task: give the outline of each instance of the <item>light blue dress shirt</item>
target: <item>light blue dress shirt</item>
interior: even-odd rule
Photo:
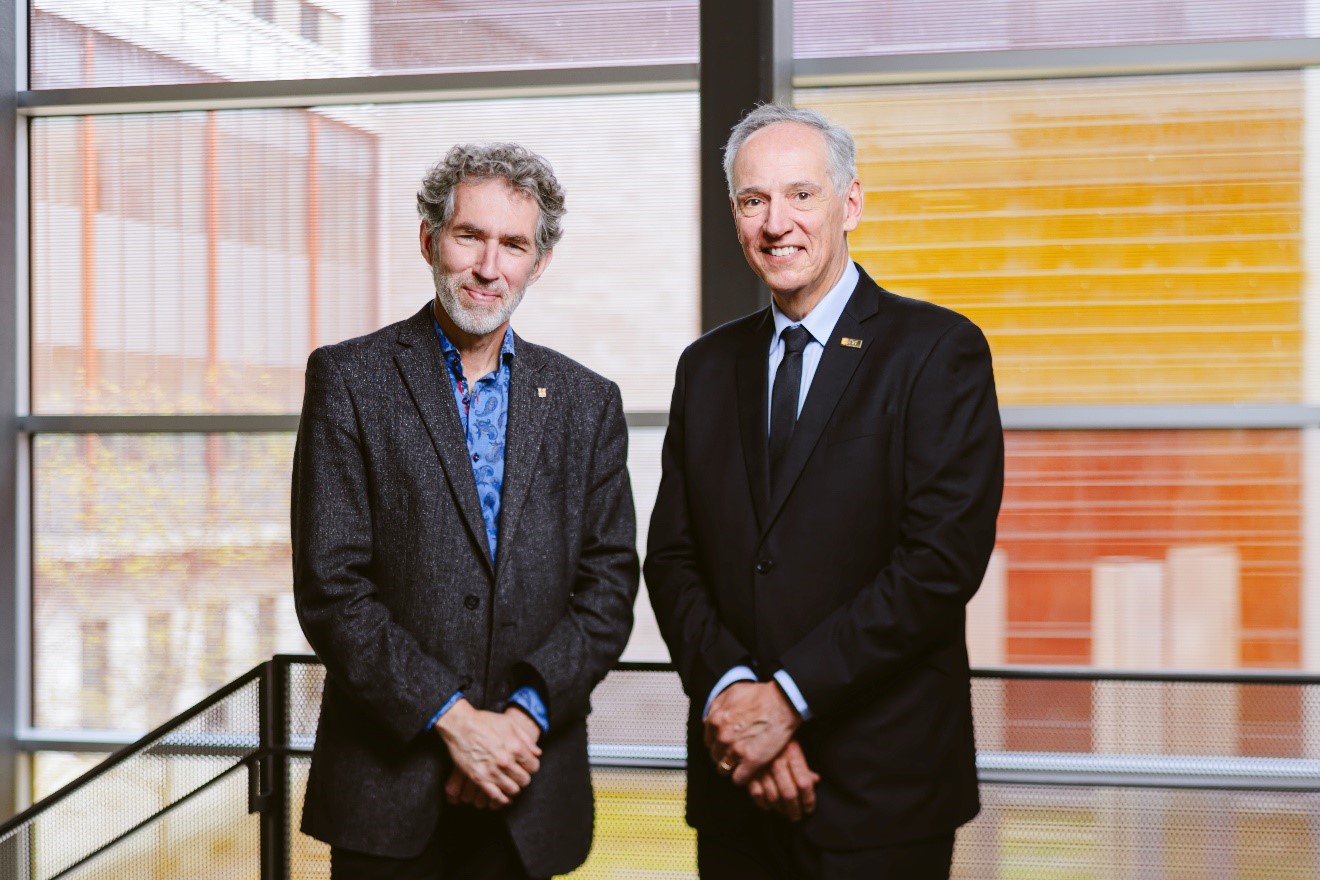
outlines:
[[[860,273],[856,264],[849,260],[839,280],[804,318],[800,323],[812,336],[803,352],[802,377],[797,409],[800,414],[827,342],[859,281]],[[775,375],[784,355],[783,330],[795,324],[772,302],[771,306],[774,328],[767,364],[767,413],[769,413]],[[714,698],[732,684],[741,681],[758,681],[757,675],[750,666],[740,665],[730,669],[719,679],[708,695],[703,711],[703,719]],[[780,669],[773,674],[774,679],[803,720],[810,720],[810,709],[798,687],[786,670]],[[767,415],[767,437],[770,427]]]

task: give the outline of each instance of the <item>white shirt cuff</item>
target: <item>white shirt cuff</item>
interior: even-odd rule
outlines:
[[[802,694],[789,673],[782,668],[773,673],[773,677],[803,721],[810,720],[811,716],[810,710]]]

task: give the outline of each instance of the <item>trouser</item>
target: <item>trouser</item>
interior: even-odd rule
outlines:
[[[365,854],[333,847],[331,853],[331,880],[530,880],[521,862],[502,816],[498,812],[461,808],[447,809],[435,833],[420,854],[414,857],[401,859]]]
[[[839,851],[821,849],[808,841],[802,833],[785,821],[767,815],[752,831],[743,834],[697,831],[698,871],[703,880],[949,880],[954,844],[954,832],[932,838],[866,849]]]

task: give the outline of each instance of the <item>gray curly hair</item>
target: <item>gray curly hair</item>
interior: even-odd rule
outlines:
[[[829,175],[837,193],[844,194],[852,180],[857,178],[855,142],[848,130],[831,122],[817,111],[771,103],[757,106],[734,126],[724,149],[723,164],[730,198],[734,197],[733,168],[738,151],[754,132],[779,122],[796,122],[820,131],[826,143]]]
[[[444,158],[428,171],[417,194],[418,213],[428,222],[433,242],[454,214],[454,192],[460,183],[500,178],[535,200],[539,210],[535,239],[537,261],[554,246],[562,236],[561,220],[566,212],[564,192],[549,163],[543,157],[516,143],[492,143],[488,144],[462,144],[453,146]]]

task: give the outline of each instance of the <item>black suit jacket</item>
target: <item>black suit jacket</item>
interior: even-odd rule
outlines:
[[[1004,470],[1002,434],[987,343],[978,328],[956,312],[884,292],[864,273],[827,343],[773,493],[767,470],[767,361],[774,325],[768,308],[719,328],[690,345],[679,362],[663,456],[663,474],[649,534],[645,579],[659,623],[692,704],[689,726],[688,820],[694,826],[735,828],[755,811],[746,793],[715,773],[701,736],[700,708],[719,677],[734,665],[751,662],[763,679],[784,667],[800,688],[813,716],[797,733],[811,767],[821,774],[817,811],[801,826],[811,841],[828,850],[867,847],[949,832],[979,811],[964,625],[965,605],[978,587],[993,547]]]
[[[292,524],[295,601],[304,632],[326,667],[327,677],[301,827],[309,834],[346,849],[397,857],[416,855],[444,817],[443,785],[453,765],[428,720],[456,689],[477,707],[500,709],[517,686],[533,684],[546,700],[550,721],[539,772],[503,813],[527,870],[537,876],[566,872],[581,863],[589,851],[593,818],[585,727],[590,691],[620,656],[630,630],[637,579],[634,512],[626,464],[627,433],[618,387],[556,352],[517,339],[512,367],[498,556],[493,566],[458,411],[428,305],[412,318],[360,338],[318,349],[309,358],[293,471]]]

